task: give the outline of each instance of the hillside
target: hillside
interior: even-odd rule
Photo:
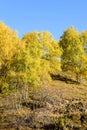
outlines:
[[[47,84],[47,83],[43,85],[39,88],[35,90],[31,88],[30,88],[27,90],[23,88],[16,91],[16,90],[12,93],[9,95],[0,95],[0,130],[87,130],[87,83],[85,80],[82,84],[78,84],[74,82],[71,81],[73,80],[66,80],[70,82],[68,82],[62,81],[58,79],[52,82],[51,85]]]
[[[63,32],[59,39],[57,41],[54,37],[53,34],[48,31],[36,31],[24,33],[23,36],[19,37],[17,31],[13,30],[2,22],[0,22],[0,130],[87,130],[87,30],[79,31],[72,26],[65,30]],[[57,36],[57,31],[56,34]]]

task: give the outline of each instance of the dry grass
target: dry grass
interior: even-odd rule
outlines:
[[[47,84],[44,85],[37,90],[29,89],[30,90],[22,89],[18,90],[13,93],[9,94],[11,95],[5,96],[1,95],[0,98],[0,130],[34,130],[44,129],[48,128],[49,125],[53,128],[49,130],[53,130],[54,125],[58,118],[64,116],[64,117],[63,121],[65,119],[65,115],[72,114],[72,113],[76,114],[75,112],[82,114],[83,112],[87,112],[87,81],[84,81],[83,84],[69,83],[63,82],[65,81],[56,80],[52,82],[51,85]],[[52,124],[49,123],[54,123]]]

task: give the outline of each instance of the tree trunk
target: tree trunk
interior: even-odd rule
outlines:
[[[82,75],[79,76],[79,74],[76,74],[76,79],[77,83],[80,83],[81,85],[82,81]]]

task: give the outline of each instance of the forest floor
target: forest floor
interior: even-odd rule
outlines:
[[[46,84],[42,85],[39,89],[35,90],[31,88],[28,89],[30,90],[22,89],[18,90],[14,92],[9,95],[0,95],[0,130],[87,130],[87,81],[85,81],[81,84],[78,84],[72,80],[70,80],[68,79],[66,83],[66,79],[62,80],[63,78],[62,79],[58,77],[59,78],[55,78],[51,84]]]

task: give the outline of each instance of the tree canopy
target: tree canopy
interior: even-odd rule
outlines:
[[[61,64],[59,59],[61,56],[62,51],[59,46],[59,45],[55,39],[54,41],[52,34],[51,34],[48,32],[33,32],[25,34],[22,39],[18,38],[18,37],[15,31],[13,31],[7,26],[3,23],[0,23],[0,91],[8,91],[18,87],[27,86],[37,87],[38,86],[42,83],[46,81],[50,81],[51,79],[50,74],[52,73],[56,73],[61,70]]]
[[[63,35],[60,37],[59,42],[53,38],[53,35],[49,32],[45,31],[41,32],[35,31],[36,32],[31,32],[24,34],[22,38],[20,39],[17,35],[16,31],[11,30],[9,27],[4,24],[5,23],[0,22],[0,92],[7,92],[12,89],[22,87],[26,87],[24,86],[31,87],[29,86],[35,87],[39,86],[45,82],[47,82],[51,81],[51,74],[57,74],[61,72],[59,71],[68,72],[72,73],[76,78],[78,82],[81,77],[86,78],[87,76],[87,31],[80,33],[72,27],[71,27],[64,31]]]
[[[87,72],[87,56],[85,52],[86,52],[86,41],[85,43],[86,36],[84,39],[83,36],[85,34],[81,34],[81,36],[78,31],[73,28],[75,27],[71,27],[65,31],[64,32],[63,36],[60,39],[59,43],[60,45],[63,49],[63,53],[61,58],[62,64],[62,69],[65,71],[69,71],[74,74],[76,75],[77,81],[78,81],[80,77],[85,75]]]

